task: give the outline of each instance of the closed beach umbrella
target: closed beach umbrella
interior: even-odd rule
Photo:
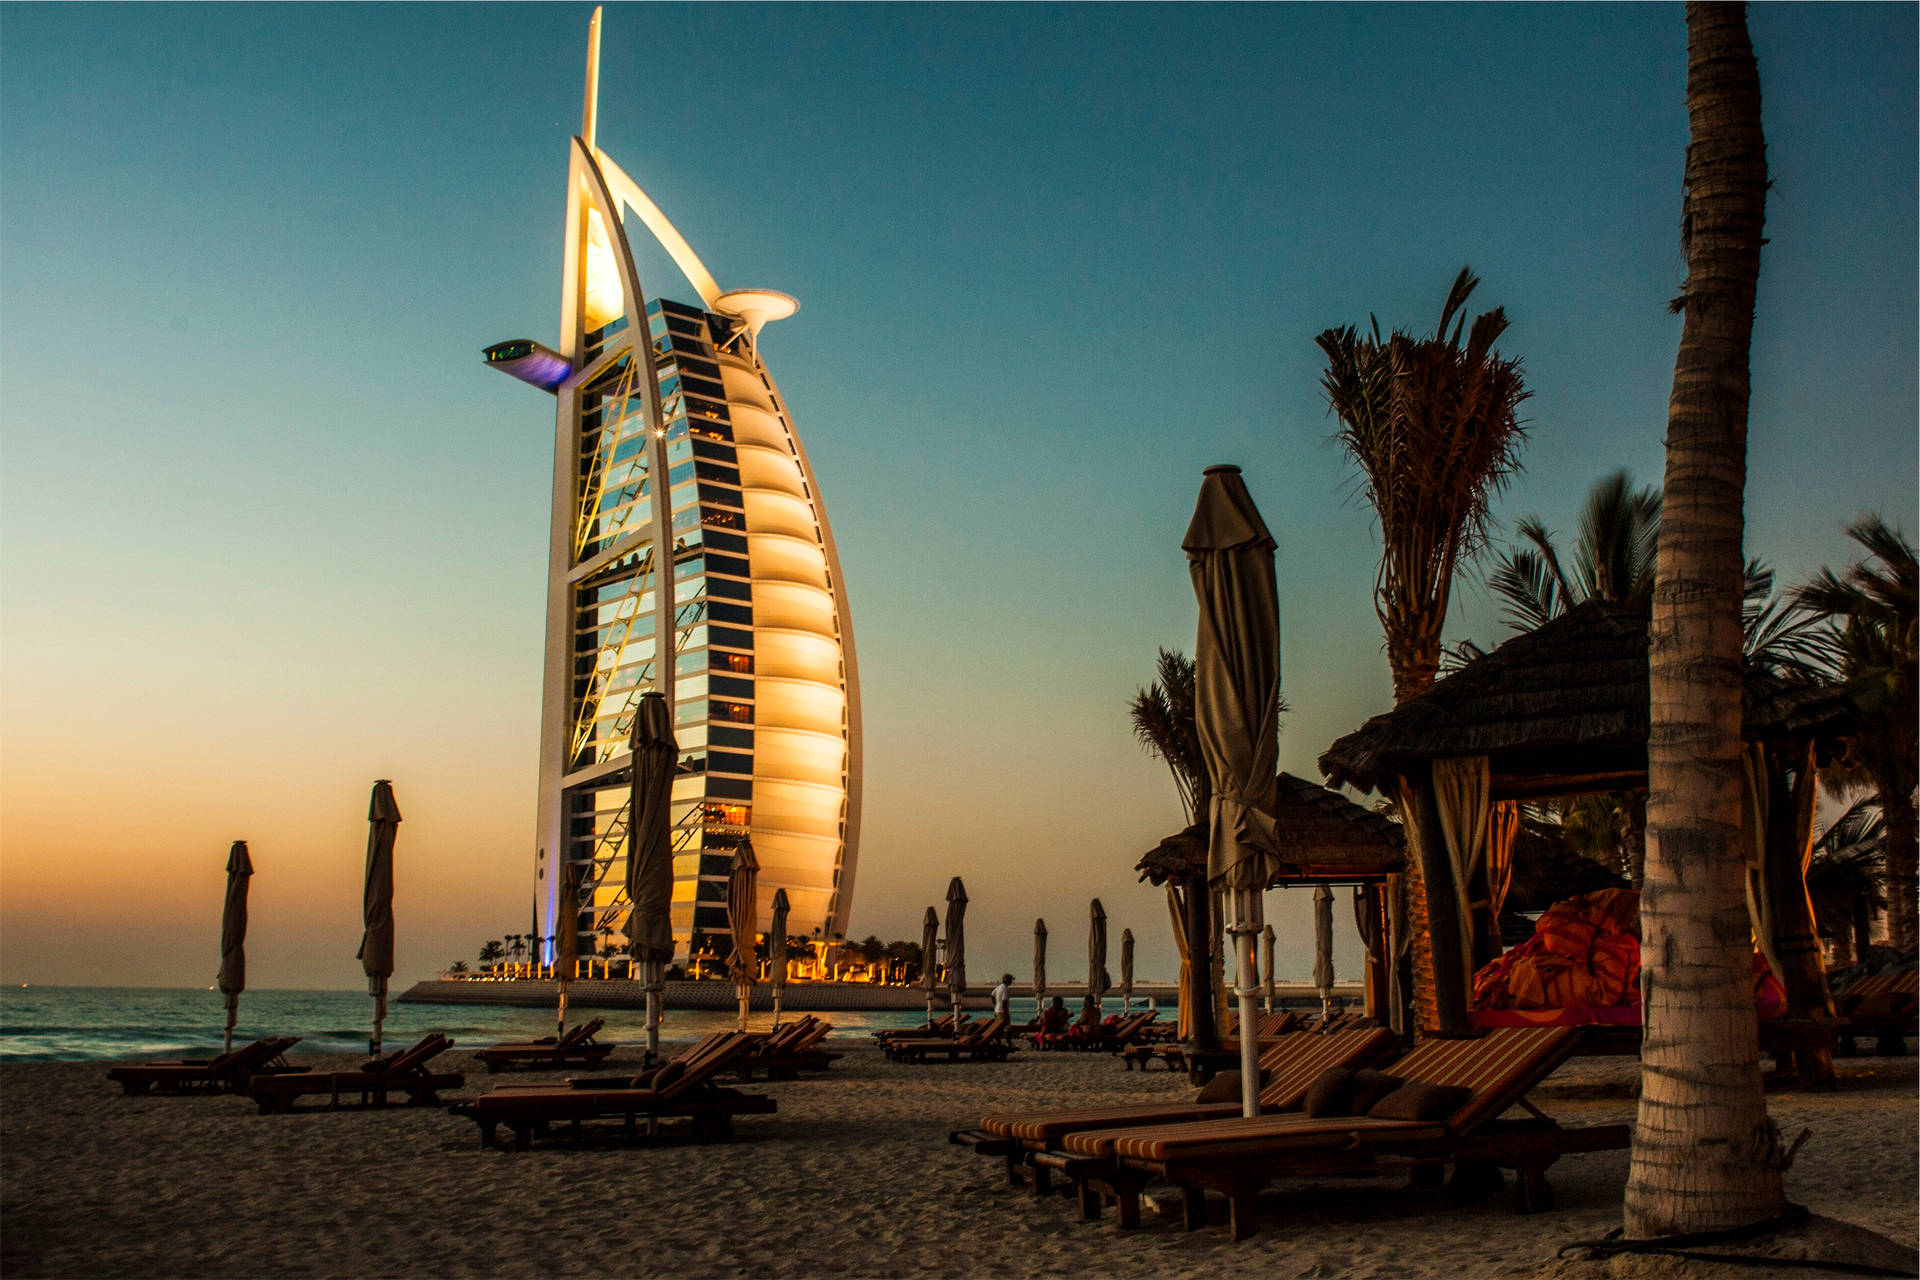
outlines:
[[[1313,899],[1315,939],[1315,957],[1313,977],[1323,1003],[1323,1021],[1330,1013],[1335,974],[1332,950],[1332,919],[1333,895],[1326,885],[1316,887]]]
[[[368,818],[370,823],[363,894],[363,938],[359,954],[375,1005],[369,1055],[380,1057],[388,984],[394,965],[395,940],[392,901],[394,885],[393,855],[398,823],[402,820],[389,780],[376,780],[371,793]]]
[[[1273,927],[1269,923],[1264,925],[1261,936],[1261,954],[1260,958],[1265,1012],[1269,1014],[1273,1012],[1275,1000],[1274,954],[1276,936]]]
[[[1107,941],[1107,926],[1106,913],[1098,898],[1092,900],[1090,907],[1089,964],[1087,985],[1089,998],[1096,1003],[1103,999],[1110,986],[1110,979],[1106,967]]]
[[[564,1036],[566,1011],[570,983],[577,969],[579,949],[578,926],[580,889],[584,868],[580,863],[568,863],[563,868],[556,909],[556,927],[554,971],[558,992],[557,1019],[557,1036]]]
[[[965,978],[964,916],[968,900],[962,879],[956,876],[951,879],[946,897],[947,901],[946,929],[947,935],[947,984],[955,1015],[956,1035],[963,1006]]]
[[[670,913],[673,877],[670,807],[672,779],[677,755],[670,707],[662,693],[644,692],[635,711],[631,735],[632,756],[625,888],[630,905],[626,926],[630,949],[646,992],[647,1062],[657,1058],[665,967],[673,960],[674,944]]]
[[[1046,966],[1047,930],[1043,919],[1036,919],[1034,934],[1033,973],[1033,989],[1036,1002],[1036,1014],[1041,1008],[1046,994]]]
[[[224,1051],[231,1052],[239,998],[245,987],[245,966],[244,943],[248,920],[247,903],[250,880],[253,870],[246,841],[235,840],[230,847],[221,936],[221,959],[218,980],[225,1007]]]
[[[926,909],[923,921],[921,986],[925,996],[928,1027],[932,1026],[934,1020],[933,1011],[935,993],[939,988],[937,958],[940,923],[936,908],[930,905]]]
[[[1241,1029],[1243,1113],[1257,1115],[1257,1037],[1250,1033],[1255,1023],[1255,940],[1263,924],[1261,896],[1277,869],[1272,801],[1277,771],[1277,711],[1280,682],[1279,624],[1273,541],[1235,466],[1207,468],[1195,512],[1183,541],[1198,604],[1199,620],[1195,659],[1195,728],[1212,786],[1208,877],[1214,888],[1231,895],[1230,930],[1239,945],[1237,988]]]
[[[771,917],[768,929],[769,957],[769,976],[772,988],[773,1008],[773,1024],[776,1029],[779,1025],[782,998],[786,981],[786,969],[788,961],[787,929],[790,905],[785,888],[776,889],[771,906]]]
[[[1134,938],[1130,929],[1125,929],[1122,934],[1120,948],[1120,990],[1123,1001],[1123,1008],[1130,1010],[1134,971]]]
[[[751,994],[757,975],[755,900],[758,866],[749,838],[743,836],[734,856],[728,880],[727,909],[732,948],[728,961],[729,971],[739,993],[739,1030],[745,1031]]]

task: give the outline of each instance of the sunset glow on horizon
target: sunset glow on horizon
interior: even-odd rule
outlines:
[[[1372,597],[1378,545],[1327,417],[1314,334],[1337,324],[1428,327],[1462,262],[1482,276],[1475,309],[1504,305],[1529,389],[1524,473],[1495,507],[1504,531],[1530,512],[1566,535],[1589,484],[1616,467],[1657,485],[1675,345],[1686,32],[1677,5],[1620,7],[616,7],[607,11],[598,136],[729,286],[766,285],[806,303],[761,339],[830,510],[859,645],[866,797],[849,937],[917,938],[921,910],[966,877],[970,974],[1025,973],[1036,915],[1053,931],[1055,981],[1078,982],[1089,898],[1138,939],[1142,982],[1177,974],[1164,895],[1136,881],[1137,856],[1185,822],[1168,772],[1137,746],[1125,709],[1161,647],[1193,650],[1196,608],[1179,544],[1206,464],[1238,463],[1279,545],[1284,770],[1312,779],[1325,746],[1392,701]],[[9,7],[0,78],[0,982],[201,987],[213,982],[228,842],[247,839],[255,865],[247,959],[254,987],[354,988],[368,786],[389,777],[398,801],[396,990],[506,934],[530,932],[553,434],[551,398],[485,370],[478,353],[506,336],[554,346],[568,139],[578,129],[585,6]],[[1754,6],[1773,176],[1755,341],[1746,544],[1789,584],[1852,555],[1844,524],[1871,509],[1914,533],[1920,460],[1916,270],[1916,12],[1911,6]],[[1310,892],[1270,894],[1283,979],[1311,964]],[[1504,640],[1499,611],[1470,573],[1457,582],[1447,639]],[[701,302],[666,251],[633,236],[648,297]],[[1341,894],[1338,964],[1351,975],[1359,952]],[[666,77],[645,59],[665,43],[688,52]]]

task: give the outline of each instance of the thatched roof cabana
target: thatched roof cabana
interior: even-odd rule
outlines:
[[[1377,882],[1405,867],[1404,836],[1398,824],[1318,784],[1283,772],[1276,779],[1274,811],[1281,869],[1269,887],[1300,884]],[[1143,855],[1136,866],[1142,878],[1158,886],[1172,880],[1190,883],[1206,879],[1207,835],[1205,824],[1197,823],[1167,838]]]
[[[1493,800],[1644,789],[1649,728],[1648,614],[1606,601],[1588,601],[1540,627],[1512,639],[1431,688],[1337,740],[1318,760],[1331,784],[1388,794],[1394,777],[1409,764],[1443,758],[1486,756]],[[1752,741],[1842,732],[1854,713],[1851,704],[1838,689],[1786,688],[1748,697],[1745,736]]]

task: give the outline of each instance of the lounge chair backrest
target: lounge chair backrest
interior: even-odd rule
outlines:
[[[700,1047],[707,1049],[697,1060],[688,1062],[681,1076],[657,1092],[663,1097],[672,1097],[702,1085],[729,1066],[760,1039],[751,1033],[731,1032],[712,1037]]]
[[[415,1070],[451,1046],[453,1041],[437,1033],[429,1033],[413,1046],[404,1051],[385,1060],[384,1065],[378,1068],[368,1068],[369,1074],[386,1075],[397,1075]]]
[[[961,1047],[972,1048],[996,1039],[1005,1033],[1009,1025],[1009,1019],[1004,1016],[996,1016],[986,1022],[970,1027],[962,1038]]]
[[[1298,1110],[1312,1084],[1323,1072],[1336,1067],[1350,1069],[1370,1063],[1386,1053],[1395,1038],[1390,1030],[1358,1028],[1322,1034],[1310,1031],[1289,1032],[1279,1039],[1275,1052],[1262,1055],[1263,1066],[1269,1063],[1269,1078],[1260,1095],[1262,1111]]]
[[[1427,1040],[1393,1064],[1382,1068],[1386,1073],[1412,1081],[1471,1088],[1473,1095],[1445,1120],[1449,1131],[1463,1133],[1505,1111],[1572,1052],[1582,1031],[1579,1027],[1538,1026],[1496,1027],[1481,1038]]]
[[[813,1048],[826,1038],[832,1029],[831,1024],[815,1019],[804,1035],[796,1039],[791,1046],[791,1052],[804,1052]]]

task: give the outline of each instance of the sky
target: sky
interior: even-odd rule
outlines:
[[[1179,544],[1206,464],[1237,462],[1277,539],[1286,698],[1281,767],[1310,778],[1327,744],[1391,702],[1372,590],[1378,543],[1318,390],[1317,332],[1348,323],[1430,329],[1454,272],[1469,262],[1482,278],[1474,309],[1504,305],[1530,390],[1525,470],[1494,507],[1505,529],[1530,512],[1565,532],[1588,485],[1614,467],[1657,482],[1676,340],[1686,32],[1679,5],[1620,6],[610,6],[605,19],[598,142],[660,203],[727,288],[774,287],[803,302],[761,342],[811,456],[840,547],[858,647],[867,745],[864,828],[850,932],[907,938],[954,873],[968,880],[970,971],[1025,970],[1035,916],[1049,921],[1055,980],[1073,980],[1090,896],[1138,937],[1141,979],[1174,975],[1165,899],[1131,872],[1138,854],[1184,822],[1171,780],[1132,740],[1125,707],[1162,645],[1192,650],[1196,611]],[[392,778],[400,806],[397,982],[413,981],[528,923],[552,427],[547,398],[480,365],[481,348],[509,336],[556,341],[568,137],[578,129],[588,5],[8,6],[0,18],[0,981],[195,986],[214,980],[226,844],[246,837],[253,852],[251,986],[354,987],[368,785]],[[1747,544],[1791,581],[1850,556],[1843,525],[1867,509],[1916,528],[1916,7],[1760,5],[1751,10],[1772,176],[1753,353]],[[1309,971],[1308,894],[1270,894],[1283,977]],[[1500,639],[1499,612],[1470,574],[1457,588],[1449,638]],[[694,298],[657,252],[639,262],[649,294]]]

